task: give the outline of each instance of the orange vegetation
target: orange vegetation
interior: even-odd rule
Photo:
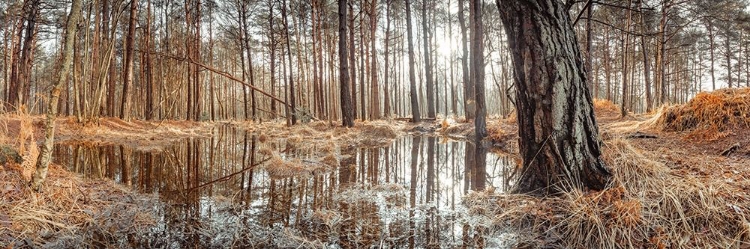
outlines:
[[[593,101],[594,111],[596,116],[599,117],[619,117],[620,113],[620,110],[618,106],[612,102],[608,100],[604,99],[594,99]]]
[[[667,109],[661,116],[658,122],[663,130],[668,131],[694,131],[697,133],[715,133],[737,128],[750,128],[750,88],[740,88],[738,89],[723,89],[712,92],[701,92],[686,104],[682,105],[673,106]]]
[[[41,193],[34,192],[25,186],[28,181],[22,174],[23,170],[18,164],[9,163],[5,165],[0,165],[0,180],[1,184],[0,194],[0,239],[11,249],[15,243],[21,247],[25,244],[33,249],[41,246],[63,248],[86,247],[100,247],[104,245],[119,246],[126,242],[118,239],[132,236],[139,237],[157,222],[157,217],[152,208],[157,198],[134,193],[126,188],[109,180],[97,180],[83,179],[55,164],[50,165],[48,177]]]

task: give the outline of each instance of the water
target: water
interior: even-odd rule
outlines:
[[[164,205],[155,206],[159,225],[151,230],[140,246],[181,247],[189,246],[212,247],[342,247],[455,247],[460,246],[491,247],[503,246],[504,241],[483,231],[489,222],[472,217],[462,204],[462,197],[470,192],[493,188],[495,192],[506,191],[512,183],[507,176],[516,168],[512,159],[491,153],[470,143],[425,136],[407,136],[399,138],[390,146],[381,148],[359,148],[349,147],[323,148],[295,146],[282,139],[261,142],[256,134],[228,126],[215,128],[212,137],[187,139],[160,150],[145,151],[135,148],[114,145],[64,144],[56,146],[54,160],[89,178],[108,178],[144,193],[156,193]],[[270,174],[266,169],[273,160],[262,163],[268,156],[270,150],[287,161],[299,158],[306,166],[317,165],[316,170],[291,170],[282,174]],[[317,162],[327,154],[335,155],[341,164],[332,168]]]

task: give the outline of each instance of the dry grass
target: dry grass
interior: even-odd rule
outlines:
[[[738,89],[723,89],[711,92],[702,92],[697,95],[687,103],[683,105],[678,105],[670,107],[663,112],[658,121],[658,125],[665,131],[693,131],[695,138],[710,139],[725,136],[719,133],[732,129],[750,128],[750,88],[740,88]]]
[[[119,247],[128,244],[126,238],[130,236],[138,236],[157,221],[150,204],[157,198],[138,196],[108,180],[84,180],[54,164],[52,164],[42,193],[32,192],[26,185],[27,181],[21,175],[22,169],[17,165],[0,166],[0,194],[2,198],[0,208],[0,241],[4,241],[11,247],[25,245],[37,248],[42,245],[54,247],[100,247],[107,245]]]
[[[594,111],[596,116],[599,117],[619,117],[620,113],[620,109],[617,105],[610,101],[605,99],[594,99],[593,101]]]
[[[324,162],[309,160],[302,160],[297,158],[291,159],[282,159],[279,155],[273,154],[270,159],[263,167],[268,173],[271,178],[276,179],[280,179],[292,177],[308,177],[317,174],[323,173],[331,169],[328,163],[333,163],[331,158],[323,159]],[[337,158],[335,162],[338,162]]]
[[[509,134],[504,130],[499,122],[496,124],[489,123],[487,131],[488,133],[488,137],[491,141],[496,142],[507,140]]]
[[[359,144],[366,147],[383,147],[392,144],[395,139],[398,135],[397,129],[387,123],[383,121],[377,121],[365,123],[358,127],[359,131]]]
[[[290,127],[280,122],[268,122],[260,123],[233,121],[229,123],[236,127],[250,131],[257,131],[260,133],[258,141],[262,143],[282,144],[286,144],[295,149],[314,149],[326,153],[340,147],[356,146],[361,147],[384,147],[390,145],[402,132],[406,126],[404,122],[398,121],[371,121],[357,122],[353,128],[342,127],[337,125],[331,125],[325,121],[314,121],[310,123],[297,125]]]
[[[664,164],[652,159],[654,156],[638,150],[623,140],[613,140],[605,146],[605,161],[615,170],[611,187],[604,191],[585,193],[578,191],[568,193],[563,196],[544,198],[515,194],[474,193],[467,198],[467,205],[473,213],[487,218],[488,223],[484,225],[500,232],[509,232],[516,235],[516,244],[523,247],[602,248],[629,248],[638,247],[661,248],[733,248],[750,246],[750,224],[747,220],[750,204],[750,197],[745,192],[729,187],[720,179],[709,181],[676,174]]]
[[[438,132],[439,132],[444,135],[454,136],[461,137],[469,137],[474,135],[474,124],[472,123],[456,123],[445,128],[441,128]]]
[[[146,121],[134,120],[126,122],[117,118],[100,118],[97,122],[83,124],[76,122],[74,117],[61,117],[56,120],[56,143],[87,143],[105,145],[125,145],[145,151],[157,151],[182,139],[190,137],[207,137],[211,135],[211,131],[218,123],[167,120],[163,121]],[[44,117],[40,115],[32,116],[24,113],[2,114],[0,118],[7,136],[20,139],[22,138],[39,140],[43,139],[43,129]],[[13,141],[20,152],[24,150],[17,141]]]

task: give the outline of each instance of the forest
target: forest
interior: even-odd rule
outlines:
[[[467,248],[750,248],[750,2],[742,0],[375,0],[0,0],[0,248]]]

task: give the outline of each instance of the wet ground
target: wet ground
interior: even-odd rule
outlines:
[[[152,208],[158,217],[158,226],[152,228],[144,238],[129,239],[131,245],[141,247],[325,247],[358,248],[383,247],[504,247],[509,240],[500,236],[483,236],[488,225],[469,215],[469,211],[462,204],[462,197],[472,191],[482,191],[489,187],[501,193],[512,184],[509,177],[516,165],[512,159],[494,154],[469,142],[422,135],[411,135],[397,138],[390,146],[375,148],[305,146],[305,142],[288,143],[283,139],[266,140],[257,134],[227,125],[214,128],[211,138],[189,138],[162,149],[122,146],[67,143],[56,146],[55,161],[88,178],[108,178],[144,193],[156,194],[162,202]],[[331,154],[336,160],[325,160]]]

